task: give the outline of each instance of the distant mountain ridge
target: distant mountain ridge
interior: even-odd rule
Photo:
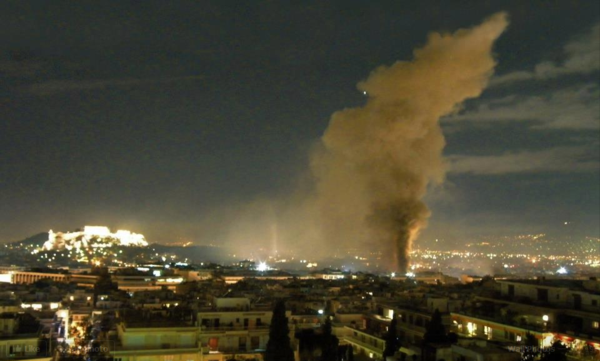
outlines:
[[[23,240],[10,243],[10,245],[21,245],[19,244],[28,245],[32,245],[41,247],[48,239],[48,232],[42,232],[40,233],[39,233],[24,239]]]

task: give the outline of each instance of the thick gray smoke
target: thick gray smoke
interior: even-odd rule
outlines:
[[[347,109],[334,113],[318,147],[311,156],[311,168],[316,180],[315,196],[309,203],[322,241],[334,245],[369,245],[374,250],[381,250],[388,259],[385,263],[392,269],[405,272],[409,265],[409,254],[412,243],[426,225],[430,212],[422,200],[430,183],[443,181],[446,169],[442,154],[445,142],[439,123],[440,118],[458,110],[464,100],[479,96],[487,84],[495,66],[492,50],[494,42],[508,25],[506,13],[497,13],[477,27],[449,34],[431,33],[425,46],[414,51],[414,60],[407,62],[403,61],[376,69],[367,79],[357,86],[369,96],[364,107]]]

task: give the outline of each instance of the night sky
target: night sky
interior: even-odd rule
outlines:
[[[424,45],[428,33],[473,26],[497,11],[508,11],[511,24],[494,48],[498,63],[492,83],[480,98],[468,101],[461,112],[443,120],[449,171],[445,184],[431,189],[426,201],[434,213],[419,243],[439,238],[459,243],[468,236],[526,233],[580,234],[600,238],[600,48],[600,1],[322,1],[295,3],[267,1],[114,1],[110,2],[0,1],[0,242],[15,241],[48,229],[65,232],[87,224],[129,229],[145,234],[150,242],[167,242],[185,239],[200,243],[218,242],[238,210],[265,199],[277,198],[294,191],[307,172],[308,151],[324,132],[333,111],[362,105],[366,98],[355,86],[378,66],[411,59],[413,48]]]

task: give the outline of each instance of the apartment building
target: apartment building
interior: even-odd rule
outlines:
[[[0,283],[21,284],[32,284],[41,280],[50,280],[55,282],[70,283],[76,283],[78,286],[93,287],[98,277],[94,275],[80,274],[52,273],[48,272],[37,272],[13,270],[7,270],[3,271],[0,271]]]
[[[118,313],[117,331],[105,344],[115,361],[225,361],[234,358],[249,360],[262,360],[269,337],[269,327],[272,317],[272,304],[264,305],[251,304],[248,298],[214,298],[209,308],[203,309],[193,314],[191,309],[181,310],[177,307],[166,310],[141,309],[122,311]],[[293,348],[297,349],[294,337],[294,325],[291,321],[291,312],[287,311],[287,316],[290,321],[290,338]]]
[[[50,360],[50,357],[43,357],[38,355],[45,354],[45,350],[40,350],[40,329],[38,322],[31,322],[31,316],[23,313],[23,309],[10,302],[3,302],[0,306],[0,360]]]
[[[535,280],[498,280],[500,292],[494,297],[476,296],[471,306],[451,313],[453,331],[463,336],[502,342],[509,344],[520,344],[528,334],[532,334],[542,347],[550,347],[555,340],[560,340],[572,348],[571,352],[575,354],[587,345],[600,349],[600,285],[596,279],[582,280],[557,279],[547,280],[542,278]]]
[[[118,289],[121,290],[132,293],[146,291],[158,291],[163,289],[176,290],[177,285],[181,284],[184,280],[181,276],[165,276],[159,277],[147,275],[111,275],[111,280],[118,285]]]
[[[159,323],[146,323],[148,324],[135,323],[131,327],[125,322],[117,324],[117,337],[109,340],[104,345],[109,354],[113,357],[114,361],[203,361],[201,348],[198,339],[198,328],[194,326],[178,326],[177,324],[163,321]]]
[[[272,308],[270,304],[262,306],[251,305],[248,298],[215,298],[211,309],[201,310],[197,315],[197,322],[199,326],[199,338],[202,346],[204,360],[213,361],[223,361],[237,356],[241,357],[262,359],[262,355],[265,351],[269,336],[269,327],[272,317]],[[294,325],[291,321],[291,312],[287,310],[286,315],[290,324],[290,339],[294,344]],[[296,345],[292,347],[297,350]]]
[[[358,356],[363,356],[378,360],[382,358],[385,346],[384,334],[376,332],[368,329],[355,326],[344,326],[340,328],[335,328],[335,335],[339,338],[341,346],[342,345],[346,344],[351,345],[354,350],[354,354]]]

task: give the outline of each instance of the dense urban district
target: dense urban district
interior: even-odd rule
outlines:
[[[499,254],[502,273],[449,275],[431,264],[443,261],[445,255],[464,259],[465,265],[479,254],[425,251],[414,252],[413,271],[403,274],[357,271],[341,268],[324,267],[306,260],[298,260],[304,269],[290,270],[288,264],[275,257],[226,263],[195,262],[178,255],[174,247],[148,245],[143,236],[126,231],[110,232],[106,227],[87,227],[72,233],[49,233],[37,243],[31,240],[4,246],[0,271],[0,360],[224,361],[237,360],[271,361],[428,360],[500,361],[523,360],[597,360],[600,356],[600,284],[593,259],[580,264],[564,258],[540,257],[532,263],[531,256],[516,257]],[[541,268],[532,267],[537,263],[547,263]],[[43,258],[43,267],[34,260]]]

